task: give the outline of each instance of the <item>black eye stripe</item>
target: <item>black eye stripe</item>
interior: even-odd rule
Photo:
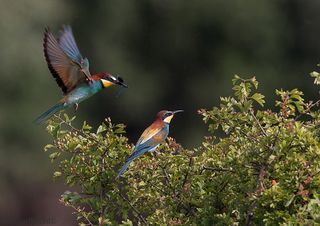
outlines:
[[[169,112],[164,114],[164,118],[171,116],[172,114],[173,113]]]

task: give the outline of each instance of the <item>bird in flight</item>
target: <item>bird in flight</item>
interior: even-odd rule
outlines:
[[[52,75],[55,79],[59,87],[61,88],[64,95],[62,99],[48,110],[39,116],[34,120],[36,123],[40,123],[48,119],[56,113],[72,106],[77,110],[79,103],[95,94],[103,89],[114,85],[118,85],[127,88],[127,86],[122,78],[114,76],[107,72],[102,72],[91,75],[89,68],[89,63],[88,59],[82,56],[77,46],[70,26],[63,26],[59,37],[56,39],[47,27],[45,30],[44,35],[44,41],[43,45],[45,58],[49,69]]]

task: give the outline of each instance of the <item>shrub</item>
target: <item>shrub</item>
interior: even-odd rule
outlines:
[[[185,149],[171,138],[154,153],[144,155],[135,160],[123,177],[116,178],[118,171],[133,148],[125,136],[124,124],[114,125],[108,117],[95,131],[85,121],[80,129],[74,127],[68,116],[56,116],[49,122],[47,129],[53,138],[53,143],[46,146],[45,150],[50,152],[50,159],[58,162],[58,168],[54,174],[55,178],[61,177],[73,191],[65,191],[60,200],[65,205],[73,208],[80,225],[145,225],[235,225],[264,224],[268,225],[283,224],[307,224],[320,223],[320,153],[319,132],[320,112],[318,108],[320,101],[305,101],[302,92],[297,89],[286,91],[277,89],[276,111],[263,108],[265,101],[263,95],[257,92],[258,84],[255,78],[245,79],[235,76],[233,80],[234,95],[230,97],[222,97],[220,106],[209,110],[198,110],[211,134],[203,139],[202,145],[191,150]],[[320,83],[319,73],[312,72],[316,84]]]

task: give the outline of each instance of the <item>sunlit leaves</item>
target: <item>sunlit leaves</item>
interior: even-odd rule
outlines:
[[[310,73],[311,77],[315,78],[314,79],[314,84],[319,85],[320,83],[320,73],[316,71],[314,71]],[[320,67],[320,64],[317,65]]]
[[[198,112],[208,126],[209,135],[204,138],[200,146],[190,150],[183,147],[170,138],[154,152],[143,155],[133,162],[123,177],[117,178],[117,172],[130,154],[133,147],[125,136],[125,125],[112,123],[110,117],[100,124],[96,129],[84,122],[81,128],[75,128],[72,124],[74,118],[55,116],[49,123],[47,129],[53,138],[53,143],[45,146],[51,160],[60,163],[53,174],[53,178],[61,178],[73,191],[67,191],[61,197],[61,202],[74,210],[80,225],[244,225],[249,221],[251,225],[265,224],[270,225],[284,224],[291,225],[310,225],[315,222],[320,223],[320,204],[319,199],[320,173],[320,121],[319,100],[306,102],[303,97],[303,93],[297,89],[276,91],[278,110],[261,109],[265,103],[264,95],[257,92],[258,82],[255,78],[244,79],[236,75],[233,80],[233,96],[220,98],[220,105],[208,110],[202,109]]]
[[[236,75],[233,81],[234,87],[234,97],[221,98],[220,107],[215,107],[211,110],[201,110],[200,112],[208,126],[210,132],[215,133],[219,127],[227,135],[218,142],[207,140],[203,143],[202,152],[205,177],[210,186],[206,189],[204,200],[215,200],[215,202],[205,201],[204,206],[210,206],[210,216],[206,215],[204,209],[198,212],[201,219],[205,218],[220,222],[228,220],[234,223],[243,224],[248,218],[248,209],[253,208],[250,220],[258,224],[262,222],[272,225],[282,222],[301,224],[310,224],[310,216],[317,221],[316,213],[320,211],[315,198],[320,190],[314,188],[320,185],[316,175],[320,172],[319,141],[319,117],[318,102],[305,102],[302,92],[297,89],[289,91],[277,90],[276,94],[281,98],[275,104],[280,107],[278,113],[270,110],[255,110],[252,105],[251,99],[263,106],[265,97],[259,93],[252,93],[258,84],[254,79],[243,79]],[[234,211],[239,212],[241,217],[237,219],[233,216]],[[307,116],[308,121],[299,120],[302,116]],[[218,194],[213,191],[222,189]],[[307,206],[313,206],[309,210]]]
[[[265,102],[264,97],[265,96],[259,93],[254,93],[256,94],[253,94],[250,98],[256,101],[259,105],[263,106]]]

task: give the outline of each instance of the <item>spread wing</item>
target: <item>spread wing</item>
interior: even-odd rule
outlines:
[[[60,36],[58,40],[59,45],[62,49],[72,60],[73,61],[78,64],[82,71],[87,77],[88,79],[91,75],[89,69],[89,62],[87,58],[83,58],[78,48],[73,35],[71,26],[65,25],[64,24],[62,31],[60,32]]]
[[[66,54],[61,47],[51,32],[46,28],[44,35],[44,53],[46,61],[47,61],[48,67],[53,76],[56,80],[57,83],[61,88],[65,95],[75,88],[78,84],[86,81],[86,76],[82,70],[79,64]]]
[[[77,64],[81,64],[81,60],[83,60],[83,58],[78,48],[73,35],[71,27],[65,24],[60,32],[60,35],[58,39],[59,46],[60,46],[62,50],[66,53],[68,57],[72,59],[73,61],[79,63]]]

